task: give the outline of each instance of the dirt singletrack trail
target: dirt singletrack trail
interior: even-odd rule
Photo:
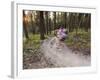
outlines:
[[[70,50],[63,42],[63,47],[57,48],[57,46],[56,42],[55,37],[54,37],[44,40],[42,45],[41,46],[41,50],[43,54],[46,59],[47,60],[51,63],[56,67],[73,67],[86,66],[90,66],[91,64],[91,60],[90,56],[86,55],[84,55],[81,53],[74,54],[76,53],[71,51],[73,50]]]

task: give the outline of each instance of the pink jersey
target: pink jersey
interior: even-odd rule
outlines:
[[[66,37],[65,30],[66,29],[59,29],[57,33],[57,35],[60,39]]]

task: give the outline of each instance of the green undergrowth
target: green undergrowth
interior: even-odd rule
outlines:
[[[74,32],[70,32],[68,35],[67,39],[65,41],[66,45],[73,50],[82,51],[87,54],[90,54],[91,42],[90,38],[91,40],[91,36],[90,32],[80,31],[78,31],[77,35],[75,31]]]

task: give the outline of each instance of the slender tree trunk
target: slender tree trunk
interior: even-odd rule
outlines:
[[[49,17],[49,34],[51,34],[51,19]]]
[[[90,20],[91,16],[90,18],[91,15],[89,13],[87,16],[87,22],[86,27],[86,31],[88,31],[91,25],[91,18]]]
[[[58,25],[56,26],[59,26],[59,13],[58,11],[57,18],[57,23]]]
[[[69,32],[73,31],[72,30],[73,24],[73,13],[68,13],[70,14],[69,17]]]
[[[53,13],[54,17],[54,30],[56,29],[56,12]],[[54,31],[54,35],[56,35],[55,31]]]
[[[44,12],[44,22],[45,30],[45,34],[47,34],[47,30],[46,21],[46,12]]]
[[[78,33],[78,26],[79,26],[78,22],[79,24],[78,20],[78,16],[77,15],[79,14],[75,13],[73,17],[74,17],[73,21],[74,23],[74,27],[76,30],[76,37]]]
[[[27,27],[27,23],[28,24],[26,20],[25,21],[26,18],[25,11],[23,11],[23,30],[25,34],[26,39],[29,39]]]
[[[69,33],[69,11],[67,14],[67,30]]]
[[[67,22],[66,19],[66,11],[64,14],[64,27],[67,28],[66,23]]]
[[[40,39],[43,40],[45,39],[44,34],[44,30],[45,26],[44,28],[44,22],[43,11],[40,11],[40,22],[39,20],[40,26],[39,24],[40,32]]]
[[[48,12],[46,10],[45,14],[46,18],[46,33],[48,36]]]
[[[33,17],[31,12],[30,18],[31,16],[31,21],[32,33],[35,34],[35,30],[33,22]]]

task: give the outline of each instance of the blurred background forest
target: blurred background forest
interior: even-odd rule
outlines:
[[[55,36],[55,31],[58,27],[59,29],[59,25],[63,26],[68,32],[68,37],[65,41],[65,43],[72,51],[76,51],[77,54],[77,51],[81,51],[82,52],[86,55],[90,55],[92,53],[90,52],[91,46],[91,14],[89,13],[82,13],[66,12],[59,12],[45,11],[41,11],[27,10],[23,10],[23,58],[24,56],[23,62],[25,66],[23,67],[26,68],[27,68],[27,63],[32,63],[30,62],[35,61],[39,60],[35,57],[40,56],[36,54],[40,53],[39,49],[43,41],[44,40],[49,38]],[[36,56],[33,56],[34,55]],[[33,58],[30,58],[31,57]]]

